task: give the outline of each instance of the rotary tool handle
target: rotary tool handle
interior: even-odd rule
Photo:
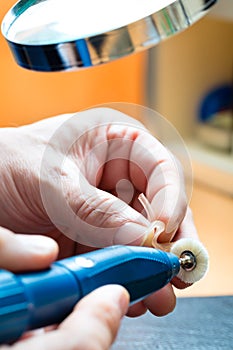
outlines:
[[[69,258],[55,262],[49,269],[33,273],[14,274],[4,270],[0,270],[0,343],[10,343],[16,340],[26,331],[50,325],[59,323],[70,313],[77,302],[83,297],[98,287],[108,284],[119,284],[125,287],[129,291],[131,302],[142,299],[147,295],[161,288],[165,285],[179,272],[180,266],[179,260],[175,255],[156,250],[152,248],[120,246],[114,246],[85,254]]]

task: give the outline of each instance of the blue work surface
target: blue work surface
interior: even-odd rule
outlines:
[[[143,316],[134,319],[128,318],[124,319],[116,341],[111,350],[180,350],[184,349],[197,350],[229,350],[233,349],[233,296],[224,296],[220,297],[188,298],[178,298],[175,311],[171,314],[162,318],[158,318],[148,313]]]

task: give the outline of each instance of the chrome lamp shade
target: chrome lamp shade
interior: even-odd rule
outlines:
[[[39,71],[69,71],[99,65],[154,46],[163,40],[187,28],[206,14],[217,0],[97,0],[21,0],[16,3],[5,16],[2,23],[2,32],[8,43],[17,63],[24,68]]]

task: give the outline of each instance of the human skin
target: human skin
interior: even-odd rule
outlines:
[[[73,311],[60,325],[52,327],[48,330],[33,331],[24,335],[19,341],[12,345],[0,345],[0,350],[35,350],[39,349],[48,350],[81,350],[105,350],[109,349],[116,336],[122,318],[127,311],[129,302],[129,296],[127,292],[123,287],[116,285],[109,285],[99,288],[82,299],[75,307]],[[41,236],[15,234],[3,228],[0,228],[0,268],[4,268],[16,272],[20,270],[26,271],[40,269],[47,267],[56,259],[58,252],[58,246],[55,241],[50,238]]]
[[[144,193],[149,201],[154,212],[154,220],[162,220],[165,224],[165,230],[160,237],[160,242],[166,242],[184,237],[197,237],[196,231],[185,193],[185,185],[181,168],[171,153],[137,121],[117,111],[105,108],[98,108],[71,115],[63,115],[43,120],[39,122],[21,127],[0,129],[0,175],[1,179],[0,198],[0,225],[17,234],[25,247],[33,236],[49,237],[58,244],[59,252],[50,251],[51,256],[43,265],[40,253],[33,262],[28,258],[33,269],[41,269],[56,258],[63,258],[113,244],[126,244],[141,245],[148,234],[149,223],[138,200],[139,193]],[[174,309],[176,300],[172,285],[168,285],[129,309],[128,315],[135,316],[143,314],[148,309],[155,315],[165,315]],[[6,251],[0,261],[2,268],[10,256]],[[174,279],[173,284],[180,288],[186,287],[179,281]],[[19,258],[17,270],[24,270]],[[5,268],[11,269],[10,263]]]

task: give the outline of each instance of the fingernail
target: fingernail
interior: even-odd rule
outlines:
[[[148,228],[144,226],[134,223],[127,223],[119,227],[119,228],[115,234],[113,242],[114,245],[120,244],[125,245],[141,245],[144,240],[145,235],[148,233]]]

